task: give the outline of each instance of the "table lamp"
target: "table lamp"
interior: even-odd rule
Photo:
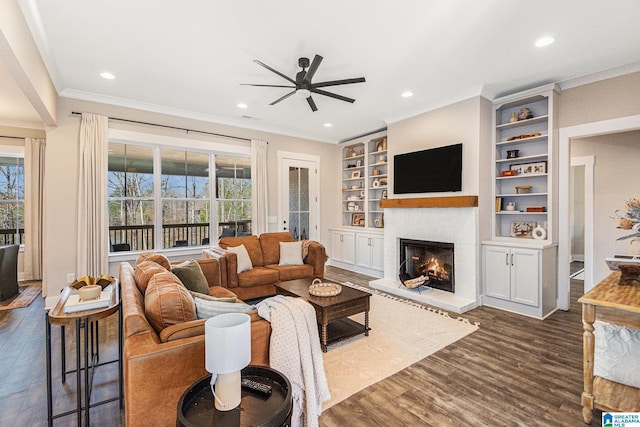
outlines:
[[[241,370],[247,366],[251,359],[251,339],[250,316],[243,313],[229,313],[212,317],[205,322],[205,369],[212,374],[211,387],[215,400],[215,408],[221,411],[229,411],[239,406],[241,399]]]

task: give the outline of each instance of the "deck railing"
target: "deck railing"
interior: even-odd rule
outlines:
[[[0,229],[0,245],[24,244],[24,228],[18,229],[19,230],[13,229]]]
[[[125,251],[136,251],[151,250],[155,249],[154,244],[155,240],[154,229],[154,224],[148,225],[109,226],[109,236],[112,252]],[[190,223],[186,224],[164,224],[162,228],[162,248],[189,246],[196,246],[209,244],[210,235],[209,228],[209,224],[203,223]],[[220,235],[223,228],[231,228],[244,233],[250,232],[250,220],[242,220],[238,221],[218,223],[218,235]]]

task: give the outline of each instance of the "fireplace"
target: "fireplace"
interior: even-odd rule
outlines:
[[[412,282],[419,282],[424,278],[424,286],[451,292],[455,292],[454,260],[454,243],[417,240],[399,238],[399,278],[403,283],[408,280]]]

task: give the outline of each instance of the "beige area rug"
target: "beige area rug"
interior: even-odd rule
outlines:
[[[4,301],[0,302],[0,311],[10,310],[20,308],[28,307],[41,292],[41,281],[27,281],[19,283],[18,294]]]
[[[368,289],[349,283],[344,284],[372,293],[370,302],[369,323],[371,330],[367,338],[363,334],[329,346],[328,352],[323,354],[325,370],[332,399],[324,404],[322,408],[327,409],[363,389],[411,365],[477,330],[479,325],[469,323],[466,319],[450,317],[448,313],[374,290]],[[364,313],[350,318],[364,324]]]

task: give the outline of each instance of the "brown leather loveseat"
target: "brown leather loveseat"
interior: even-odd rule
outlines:
[[[159,332],[153,327],[155,323],[148,318],[149,300],[145,308],[145,293],[151,298],[142,283],[146,278],[144,269],[138,264],[135,271],[129,263],[123,262],[120,266],[119,278],[121,287],[123,318],[125,417],[127,426],[165,426],[176,425],[177,405],[180,397],[191,384],[208,374],[205,369],[204,348],[204,327],[205,319],[187,321],[165,327]],[[250,364],[269,366],[269,342],[271,330],[270,323],[259,317],[255,310],[249,313],[251,317],[252,358]],[[220,264],[215,258],[206,260],[197,260],[209,284],[209,295],[217,297],[227,297],[236,295],[220,286]],[[171,311],[179,311],[180,302],[177,296],[176,304],[169,303]],[[172,274],[164,271],[165,277]]]
[[[326,259],[326,252],[323,245],[314,241],[302,241],[302,265],[279,265],[280,259],[280,242],[287,243],[294,242],[289,232],[262,233],[259,237],[254,235],[238,237],[227,237],[220,239],[217,246],[203,250],[203,258],[216,259],[220,262],[222,281],[222,286],[232,291],[241,299],[249,299],[273,295],[275,294],[275,284],[282,281],[311,277],[323,278]],[[236,247],[244,244],[250,258],[252,266],[250,270],[238,273],[238,262],[237,255],[227,250],[231,247]]]

